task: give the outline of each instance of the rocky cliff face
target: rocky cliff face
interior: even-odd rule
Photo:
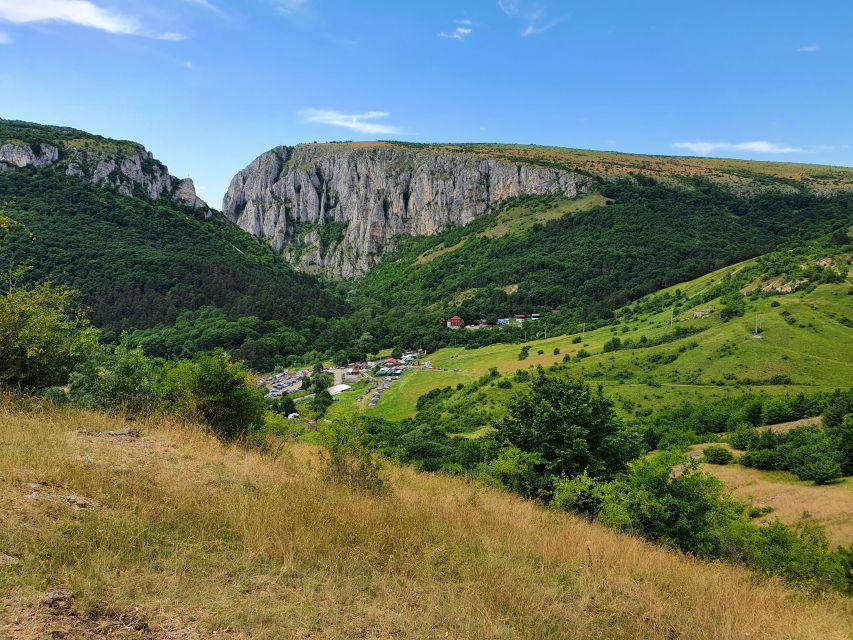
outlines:
[[[591,182],[587,177],[557,169],[485,158],[463,153],[441,152],[382,143],[369,145],[345,144],[282,146],[263,154],[235,176],[223,201],[223,213],[246,231],[266,239],[299,269],[340,277],[360,276],[375,264],[397,235],[431,235],[455,224],[465,224],[487,211],[493,204],[514,196],[559,193],[571,198],[590,189]]]
[[[29,167],[40,169],[55,167],[64,171],[66,175],[78,177],[93,184],[111,186],[127,197],[142,196],[154,200],[160,197],[165,197],[195,208],[207,208],[206,202],[197,197],[192,180],[188,179],[180,180],[170,175],[167,167],[155,159],[151,153],[135,143],[106,143],[99,140],[82,140],[60,141],[55,144],[35,144],[18,141],[0,141],[0,172]]]

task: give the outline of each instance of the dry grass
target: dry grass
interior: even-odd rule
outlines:
[[[380,498],[354,493],[320,481],[314,450],[304,445],[286,445],[269,455],[225,446],[192,427],[166,419],[139,424],[142,438],[80,436],[78,431],[106,431],[126,426],[103,415],[48,409],[19,410],[0,406],[0,552],[19,558],[19,563],[0,566],[0,638],[72,637],[239,638],[586,638],[596,639],[849,638],[853,630],[851,601],[833,595],[815,599],[733,567],[702,563],[463,480],[418,474],[408,469],[389,468],[390,495]],[[76,494],[98,501],[100,508],[77,510],[64,503],[27,498],[26,482],[40,482],[57,494]],[[37,604],[40,594],[59,587],[76,592],[69,610],[51,614]],[[129,630],[142,620],[150,626],[147,633]]]
[[[702,465],[705,470],[721,479],[739,500],[754,506],[768,506],[773,508],[768,518],[778,518],[791,525],[804,519],[816,521],[825,528],[828,537],[833,544],[847,546],[853,544],[853,478],[849,477],[838,483],[824,486],[816,486],[813,482],[800,481],[793,474],[785,472],[771,472],[748,468],[737,464],[724,465]]]

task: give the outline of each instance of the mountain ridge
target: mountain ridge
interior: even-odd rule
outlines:
[[[64,170],[65,175],[83,179],[97,186],[110,186],[126,197],[146,197],[151,200],[166,197],[178,203],[197,209],[209,209],[207,203],[197,196],[193,180],[189,178],[180,179],[171,175],[167,167],[142,145],[134,142],[112,140],[67,127],[48,127],[22,121],[0,119],[0,173],[31,167],[38,169],[53,167]]]
[[[853,190],[853,168],[680,156],[657,156],[518,145],[486,144],[422,144],[382,141],[318,143],[276,147],[262,154],[234,176],[221,207],[227,218],[253,235],[263,238],[299,270],[340,278],[364,276],[396,247],[399,239],[409,236],[432,236],[454,226],[465,226],[510,198],[523,196],[562,195],[570,198],[599,190],[601,186],[622,180],[658,182],[694,190],[698,180],[718,185],[740,198],[749,199],[762,194],[806,192],[826,197]]]

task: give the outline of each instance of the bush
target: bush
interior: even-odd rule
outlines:
[[[840,479],[842,475],[841,465],[835,460],[829,457],[818,457],[807,462],[797,469],[797,474],[800,479],[813,481],[818,485],[825,485]]]
[[[553,355],[560,355],[561,351],[559,347],[555,347],[553,350]]]
[[[382,493],[388,489],[381,473],[381,465],[377,462],[367,446],[367,434],[364,421],[358,418],[344,418],[318,428],[319,440],[323,450],[324,474],[328,480],[344,485],[354,490],[375,493]]]
[[[603,498],[602,486],[584,472],[572,479],[562,479],[555,482],[553,498],[551,502],[552,507],[561,510],[574,512],[586,516],[590,519],[594,519],[599,513]]]
[[[251,381],[246,370],[240,364],[234,363],[222,349],[212,353],[199,355],[193,360],[183,360],[168,366],[163,383],[163,394],[180,412],[209,426],[216,435],[225,440],[241,438],[263,426],[266,406],[263,394]]]
[[[105,349],[99,358],[90,360],[82,365],[72,374],[69,395],[74,404],[80,407],[101,409],[122,412],[127,418],[153,411],[159,404],[156,387],[160,377],[159,368],[154,361],[146,357],[141,348],[131,349],[122,344],[112,349]]]
[[[711,464],[722,465],[730,464],[735,458],[729,449],[718,445],[711,445],[703,449],[704,461]]]
[[[98,331],[92,327],[82,312],[72,309],[71,303],[77,294],[73,289],[45,282],[29,287],[15,288],[0,297],[0,387],[7,386],[29,391],[67,384],[69,376],[76,366],[94,356],[98,347]]]

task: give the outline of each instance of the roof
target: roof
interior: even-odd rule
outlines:
[[[344,384],[340,384],[328,388],[327,390],[330,395],[334,396],[339,394],[352,388],[350,385]]]
[[[464,322],[464,319],[457,315],[450,318],[449,317],[449,321],[460,321]]]

